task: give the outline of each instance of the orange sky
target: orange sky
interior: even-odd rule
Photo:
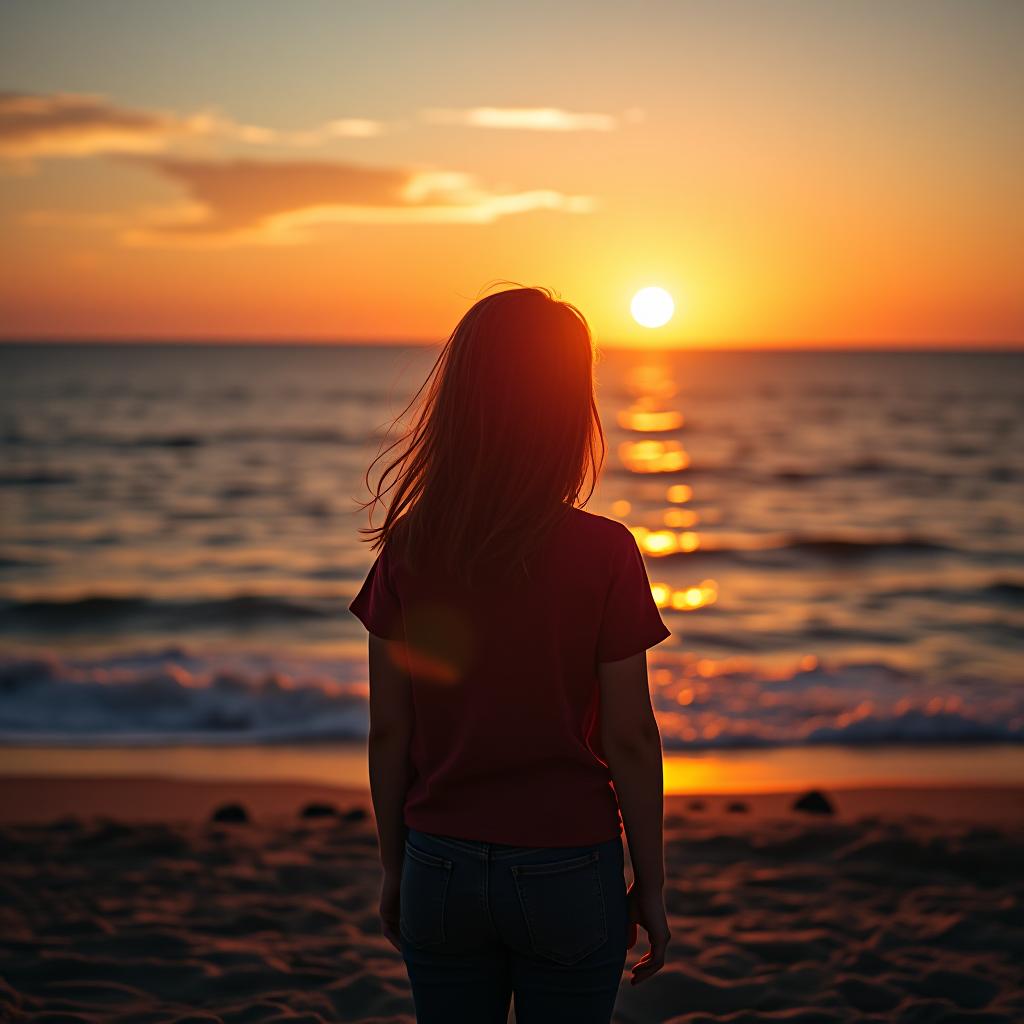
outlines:
[[[7,90],[0,94],[0,196],[5,272],[0,279],[0,335],[7,337],[412,339],[443,341],[469,304],[498,279],[549,286],[584,310],[600,344],[725,345],[854,343],[1015,345],[1024,341],[1024,61],[1024,6],[1004,3],[697,3],[521,5],[246,3],[204,4],[24,4],[5,7],[0,46]],[[629,317],[630,296],[650,283],[669,289],[678,304],[674,321],[653,331]]]

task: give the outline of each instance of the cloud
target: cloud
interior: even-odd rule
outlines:
[[[383,121],[358,117],[336,118],[309,129],[281,130],[238,122],[213,108],[184,115],[166,111],[129,108],[115,104],[102,95],[79,93],[37,94],[0,90],[0,161],[10,169],[30,170],[35,158],[81,158],[107,154],[157,154],[176,149],[195,152],[195,143],[206,140],[295,149],[319,147],[339,139],[364,139],[379,136],[388,129]],[[429,123],[550,132],[613,131],[623,122],[642,120],[643,112],[633,107],[619,118],[601,113],[575,113],[552,107],[522,108],[475,107],[463,109],[428,108],[420,112],[421,119]]]
[[[421,111],[421,118],[428,123],[461,125],[470,127],[558,132],[601,131],[605,132],[615,130],[618,126],[618,119],[611,115],[596,113],[575,113],[552,107],[526,108],[500,108],[483,106],[463,109],[428,108]]]
[[[160,220],[151,221],[122,233],[124,244],[149,246],[218,247],[246,244],[294,244],[309,240],[309,228],[334,223],[489,223],[500,217],[537,210],[583,213],[592,211],[594,201],[588,196],[570,196],[551,189],[497,193],[481,187],[466,173],[418,168],[381,168],[334,161],[279,161],[239,159],[218,162],[161,157],[131,157],[185,188],[189,199]]]
[[[220,115],[211,113],[196,115],[193,121],[201,126],[204,134],[260,145],[280,145],[290,147],[302,147],[317,146],[338,138],[368,138],[384,133],[383,122],[362,118],[349,118],[335,119],[311,130],[281,131],[259,126],[241,124]]]
[[[13,160],[27,160],[41,156],[81,157],[106,152],[152,152],[162,149],[172,136],[194,132],[188,121],[168,114],[115,107],[98,96],[64,93],[41,95],[0,91],[0,156]]]
[[[0,160],[30,168],[33,159],[47,157],[80,158],[103,154],[162,152],[176,144],[197,139],[225,139],[256,145],[279,145],[289,147],[317,146],[338,138],[368,138],[384,131],[381,122],[360,118],[338,118],[306,131],[283,131],[239,123],[211,109],[184,116],[166,112],[120,107],[99,95],[70,93],[36,94],[0,91]]]
[[[359,118],[334,119],[309,130],[283,131],[240,123],[214,110],[182,116],[168,112],[120,107],[99,95],[69,93],[37,94],[0,91],[0,161],[10,169],[30,169],[35,158],[107,156],[152,170],[181,188],[185,198],[169,208],[110,213],[43,209],[26,212],[22,221],[33,226],[115,230],[123,244],[135,246],[194,247],[295,244],[309,239],[312,228],[333,223],[490,223],[499,218],[539,210],[586,214],[594,208],[594,199],[550,189],[514,190],[484,188],[468,173],[420,167],[373,167],[345,161],[251,158],[213,159],[206,142],[274,146],[289,150],[319,146],[339,138],[367,138],[384,131],[381,122]],[[503,110],[477,108],[479,123],[544,130],[609,130],[603,115],[571,114],[554,110]]]

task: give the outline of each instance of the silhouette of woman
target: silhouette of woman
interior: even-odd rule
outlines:
[[[374,460],[402,445],[382,474],[370,505],[394,488],[384,523],[368,530],[378,554],[350,608],[369,631],[370,779],[383,871],[380,906],[383,933],[404,957],[419,1024],[505,1024],[513,996],[518,1024],[610,1021],[627,954],[642,926],[651,948],[632,968],[631,984],[643,982],[663,966],[669,935],[664,903],[662,750],[648,690],[646,650],[671,635],[660,616],[637,542],[625,525],[577,506],[589,474],[591,496],[604,458],[605,440],[595,399],[595,347],[583,313],[545,288],[515,287],[481,298],[463,316],[413,400],[428,386],[412,427]],[[634,881],[626,889],[622,832],[629,844]]]

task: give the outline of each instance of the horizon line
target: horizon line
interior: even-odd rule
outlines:
[[[280,347],[442,348],[448,340],[413,338],[390,339],[293,337],[283,336],[256,337],[242,336],[176,336],[166,335],[118,336],[84,335],[67,337],[54,335],[22,336],[0,336],[0,345],[167,346],[218,347],[245,346]],[[595,348],[622,351],[669,352],[756,351],[887,351],[1024,352],[1024,340],[1008,340],[976,342],[966,340],[949,341],[933,340],[912,341],[894,339],[883,341],[823,339],[815,341],[711,343],[704,341],[676,345],[638,344],[619,342],[595,342]]]

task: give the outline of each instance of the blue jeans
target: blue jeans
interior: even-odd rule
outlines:
[[[573,847],[522,847],[436,835],[408,828],[401,882],[401,950],[410,980],[418,1024],[506,1024],[513,993],[518,1024],[609,1024],[627,954],[627,909],[621,836],[598,844]]]

